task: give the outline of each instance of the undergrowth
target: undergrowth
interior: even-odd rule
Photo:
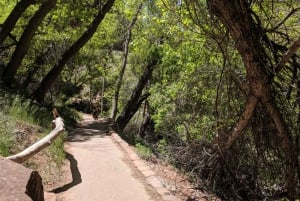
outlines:
[[[7,94],[2,95],[0,101],[0,155],[5,156],[11,155],[20,150],[14,148],[18,146],[16,138],[18,134],[18,126],[30,127],[34,127],[38,131],[31,131],[30,135],[35,135],[35,138],[40,139],[46,135],[52,130],[51,125],[52,120],[52,115],[51,110],[27,99],[25,99],[19,96],[15,96]],[[66,134],[62,134],[48,147],[43,151],[47,153],[54,162],[59,166],[64,162],[65,156],[63,145],[64,139]],[[30,144],[35,142],[29,142],[24,144]]]
[[[135,146],[137,152],[142,158],[146,159],[151,157],[152,156],[152,152],[151,149],[147,146],[141,143],[137,143]]]
[[[5,115],[5,111],[1,109],[0,114],[0,155],[4,156],[8,156],[10,154],[10,150],[14,143],[15,143],[15,139],[12,134],[15,122],[10,121],[9,117]]]
[[[10,101],[8,112],[10,117],[16,121],[20,121],[27,122],[27,123],[40,126],[48,130],[51,126],[52,116],[51,111],[44,107],[27,99],[23,99],[23,98],[19,96],[14,96],[16,97]]]

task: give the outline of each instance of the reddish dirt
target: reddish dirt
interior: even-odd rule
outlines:
[[[173,167],[171,165],[167,164],[162,161],[158,159],[152,158],[151,160],[147,160],[147,165],[154,171],[156,175],[160,177],[162,182],[167,189],[173,194],[177,197],[181,199],[183,201],[220,201],[220,199],[212,193],[205,191],[204,189],[200,190],[195,187],[184,174],[177,170]]]

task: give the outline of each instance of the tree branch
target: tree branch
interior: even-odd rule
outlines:
[[[287,62],[296,52],[300,47],[300,35],[297,40],[292,44],[288,50],[283,56],[281,60],[277,65],[275,69],[275,72],[278,73],[284,66]]]
[[[55,123],[56,127],[46,136],[34,144],[27,148],[21,152],[17,154],[10,156],[6,157],[6,159],[8,159],[18,163],[21,163],[32,157],[34,155],[39,152],[43,149],[48,146],[65,130],[64,127],[63,119],[59,117],[52,121]]]
[[[267,32],[272,32],[276,30],[277,29],[288,20],[290,16],[291,16],[300,9],[300,7],[298,7],[293,9],[292,9],[285,18],[274,27],[270,29],[264,30]]]
[[[252,116],[258,102],[258,98],[252,95],[248,98],[248,101],[245,107],[245,109],[239,121],[233,131],[231,135],[228,139],[223,149],[224,153],[225,152],[230,149],[232,145],[240,134],[244,131],[248,124]]]

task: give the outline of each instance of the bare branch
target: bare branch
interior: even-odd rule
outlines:
[[[27,148],[21,152],[17,154],[10,156],[6,157],[6,159],[8,159],[18,163],[21,163],[25,161],[34,155],[39,152],[43,149],[48,146],[65,130],[64,127],[63,119],[59,117],[52,121],[55,123],[56,127],[46,136],[34,144]]]
[[[241,117],[233,131],[231,135],[228,139],[224,147],[223,151],[225,152],[230,149],[232,145],[240,134],[244,131],[248,124],[250,120],[253,115],[255,109],[258,102],[258,98],[252,95],[248,98],[248,101],[245,107],[245,109]]]
[[[288,50],[283,56],[281,60],[277,65],[275,69],[275,72],[278,73],[284,66],[287,62],[296,52],[300,47],[300,35],[297,40],[292,44]]]
[[[268,32],[272,32],[279,28],[280,26],[286,22],[289,18],[290,17],[296,12],[299,10],[300,10],[300,7],[299,7],[292,9],[285,18],[274,27],[270,29],[267,29],[264,31]]]

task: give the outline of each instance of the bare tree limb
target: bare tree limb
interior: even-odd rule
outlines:
[[[282,21],[280,22],[274,27],[270,29],[267,29],[266,32],[272,32],[279,28],[280,26],[286,22],[289,18],[290,17],[296,12],[300,9],[300,7],[298,7],[293,9],[292,9]]]
[[[295,154],[294,143],[293,143],[291,134],[287,128],[287,126],[282,116],[278,111],[279,110],[273,102],[266,102],[265,105],[278,131],[278,134],[282,143],[282,146],[284,150],[286,158],[286,165],[289,165],[290,167],[293,171],[286,171],[285,175],[286,181],[287,189],[293,189],[296,185],[295,177],[296,173],[295,174],[297,156],[296,158]],[[295,194],[295,190],[291,192]],[[294,199],[289,199],[292,200]]]
[[[113,100],[111,113],[110,117],[114,119],[115,119],[117,114],[118,108],[119,95],[123,80],[123,79],[127,65],[127,63],[129,52],[129,45],[131,41],[132,34],[132,30],[137,21],[139,15],[142,8],[143,3],[140,3],[138,6],[137,10],[132,20],[129,24],[126,34],[124,43],[123,44],[123,51],[124,51],[123,55],[122,64],[116,84]]]
[[[281,60],[278,64],[275,69],[276,74],[277,73],[283,68],[285,64],[296,52],[300,47],[300,35],[297,40],[292,44],[288,50],[283,56]]]
[[[32,157],[34,155],[39,152],[43,149],[48,146],[65,130],[64,127],[63,119],[59,117],[52,121],[55,123],[56,127],[46,136],[34,144],[27,148],[21,152],[17,154],[10,156],[6,157],[6,159],[8,159],[18,163],[21,163]]]
[[[228,139],[224,147],[223,151],[225,152],[230,149],[232,145],[240,134],[244,131],[248,124],[252,116],[258,102],[258,98],[252,95],[248,99],[248,101],[245,107],[245,109],[241,117],[233,131],[231,135]]]

